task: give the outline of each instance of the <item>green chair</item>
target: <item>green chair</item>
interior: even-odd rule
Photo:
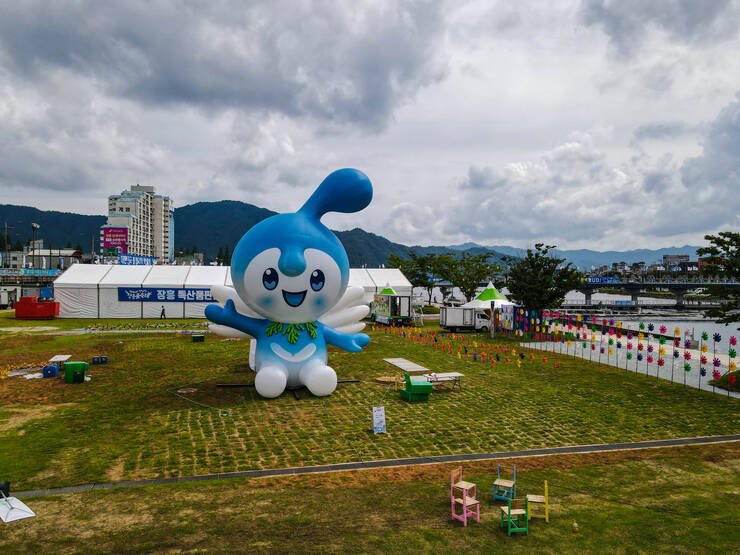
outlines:
[[[514,532],[523,532],[528,535],[529,507],[529,501],[526,499],[509,499],[506,506],[501,506],[501,527],[506,528],[509,536]]]
[[[433,384],[426,382],[412,382],[408,374],[404,373],[406,383],[406,387],[400,391],[401,398],[408,402],[414,402],[427,401],[431,392],[433,391]]]

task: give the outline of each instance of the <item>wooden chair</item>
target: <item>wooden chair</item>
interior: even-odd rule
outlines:
[[[510,536],[512,532],[523,532],[528,535],[529,507],[529,501],[526,499],[512,499],[507,501],[507,506],[501,506],[501,523],[500,527],[507,528],[507,534]]]
[[[462,480],[463,474],[462,465],[456,470],[451,470],[450,492],[451,498],[451,508],[452,518],[463,522],[464,526],[467,526],[467,520],[468,516],[475,516],[477,522],[480,523],[480,504],[476,498],[476,484],[468,482]],[[462,508],[462,514],[457,514],[455,508],[459,504]],[[458,479],[454,479],[457,471]]]
[[[514,499],[516,494],[516,466],[505,467],[499,464],[497,466],[497,478],[494,483],[493,500],[502,500],[506,501]],[[509,468],[511,469],[511,479],[503,478],[501,474],[502,468],[506,471]]]
[[[529,516],[530,521],[532,517],[539,518],[544,518],[546,523],[549,523],[549,505],[548,486],[548,482],[544,480],[544,495],[527,495],[526,498],[529,503],[534,504],[544,504],[544,514],[534,514],[530,513]]]
[[[412,382],[409,375],[405,373],[404,375],[406,383],[406,387],[399,392],[402,399],[408,402],[412,402],[427,401],[431,392],[433,391],[433,384],[426,382]]]

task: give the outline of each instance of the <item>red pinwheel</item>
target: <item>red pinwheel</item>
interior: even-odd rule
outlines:
[[[663,358],[659,358],[658,363],[658,364],[660,367],[664,366],[665,362]]]

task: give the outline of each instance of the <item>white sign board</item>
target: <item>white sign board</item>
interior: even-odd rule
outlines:
[[[373,407],[372,411],[373,425],[373,430],[374,434],[382,433],[386,433],[386,423],[384,407],[380,406],[381,407]]]

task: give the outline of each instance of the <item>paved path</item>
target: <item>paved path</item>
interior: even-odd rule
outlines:
[[[492,459],[563,454],[572,454],[631,450],[740,441],[740,434],[732,435],[700,437],[606,444],[584,445],[511,451],[449,455],[357,462],[258,470],[156,479],[80,485],[67,487],[12,492],[15,497],[24,498],[82,492],[110,488],[165,484],[235,478],[254,478],[306,474],[363,469],[429,464],[448,463]]]

